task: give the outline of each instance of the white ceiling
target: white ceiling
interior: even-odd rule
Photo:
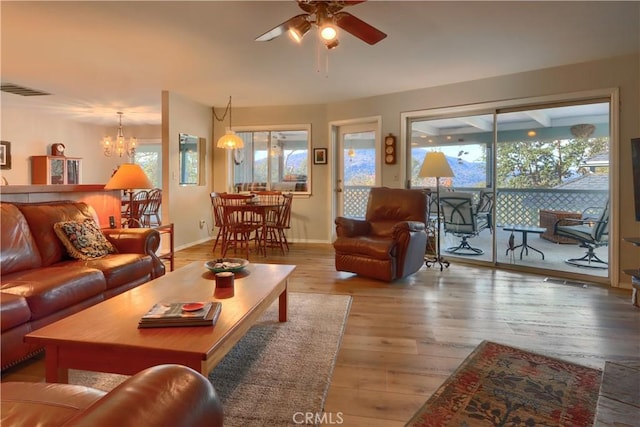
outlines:
[[[117,110],[125,112],[124,123],[160,123],[161,90],[169,90],[206,105],[224,108],[231,94],[234,107],[315,104],[323,104],[599,59],[637,52],[640,45],[640,2],[538,2],[370,1],[349,7],[347,11],[389,35],[373,47],[343,32],[340,36],[340,46],[331,52],[318,45],[314,30],[309,32],[300,46],[284,36],[269,42],[257,42],[253,39],[291,17],[302,12],[294,1],[262,1],[130,2],[0,2],[2,83],[14,83],[54,94],[36,99],[2,93],[2,105],[25,104],[32,108],[43,108],[91,123],[114,124]]]

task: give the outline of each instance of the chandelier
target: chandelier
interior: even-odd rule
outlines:
[[[111,137],[108,136],[104,137],[101,143],[103,148],[103,154],[108,157],[111,157],[114,153],[121,157],[125,154],[132,159],[135,154],[135,151],[137,147],[137,138],[132,137],[126,140],[123,133],[122,122],[122,112],[116,112],[119,116],[119,125],[115,141],[112,141]]]

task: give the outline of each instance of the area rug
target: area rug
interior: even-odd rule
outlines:
[[[302,413],[321,414],[344,330],[351,302],[351,296],[290,293],[288,322],[278,323],[278,307],[277,302],[269,308],[259,320],[225,357],[209,376],[222,401],[225,414],[224,426],[279,426],[298,425]],[[69,383],[89,386],[108,391],[125,380],[128,376],[70,370]]]
[[[406,425],[411,427],[462,426],[592,426],[595,414],[602,371],[484,340],[431,397]]]

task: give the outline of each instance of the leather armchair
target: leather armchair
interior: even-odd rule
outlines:
[[[426,224],[429,213],[429,194],[422,190],[395,189],[383,187],[375,187],[370,190],[365,220],[341,217],[335,219],[337,238],[334,242],[336,270],[355,273],[362,276],[388,281],[405,277],[418,271],[424,263],[424,257],[427,241]]]
[[[168,427],[190,426],[215,427],[223,425],[223,411],[222,404],[211,382],[199,373],[185,366],[174,364],[166,364],[148,368],[127,379],[119,386],[108,392],[78,385],[35,382],[3,382],[0,386],[1,408],[0,424],[17,427],[37,426],[46,427],[70,426],[81,427],[107,426]]]

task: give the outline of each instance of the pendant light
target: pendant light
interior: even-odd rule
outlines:
[[[218,121],[223,122],[227,114],[229,114],[229,127],[226,131],[225,135],[218,139],[217,144],[217,148],[232,149],[236,149],[243,148],[244,144],[242,139],[236,135],[232,128],[231,112],[232,106],[232,99],[230,95],[229,100],[226,109],[221,119],[216,114],[214,108],[213,111],[214,116]]]

